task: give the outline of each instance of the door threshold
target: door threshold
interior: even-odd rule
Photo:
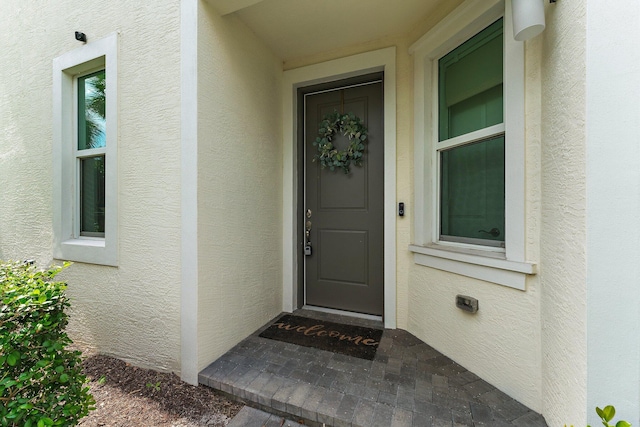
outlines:
[[[367,320],[383,322],[382,316],[371,315],[367,314],[360,313],[341,310],[328,308],[309,305],[303,305],[302,309],[321,312],[331,314],[353,317]]]

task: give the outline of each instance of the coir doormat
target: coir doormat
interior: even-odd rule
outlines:
[[[312,347],[337,353],[369,360],[374,359],[383,331],[377,329],[341,324],[287,314],[282,316],[261,333],[260,337],[272,339],[308,347]]]

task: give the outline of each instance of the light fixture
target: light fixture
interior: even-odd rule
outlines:
[[[86,44],[87,40],[85,33],[76,31],[75,34],[75,39],[78,41],[85,42]]]
[[[544,0],[512,0],[512,12],[514,39],[518,41],[526,41],[540,34],[545,28]]]

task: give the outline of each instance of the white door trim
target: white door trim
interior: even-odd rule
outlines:
[[[396,83],[396,47],[390,47],[321,63],[285,71],[283,77],[283,255],[283,311],[292,312],[297,302],[297,266],[298,258],[296,241],[297,229],[300,223],[297,213],[297,145],[296,141],[297,129],[297,88],[352,77],[378,71],[384,71],[384,133],[385,139],[384,194],[384,323],[386,328],[396,328]]]

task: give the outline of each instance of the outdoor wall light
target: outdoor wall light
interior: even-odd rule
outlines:
[[[512,0],[512,13],[513,23],[514,39],[518,41],[526,41],[540,34],[545,28],[544,0]]]
[[[86,42],[87,40],[85,33],[80,32],[76,31],[75,34],[75,38],[77,41]]]

